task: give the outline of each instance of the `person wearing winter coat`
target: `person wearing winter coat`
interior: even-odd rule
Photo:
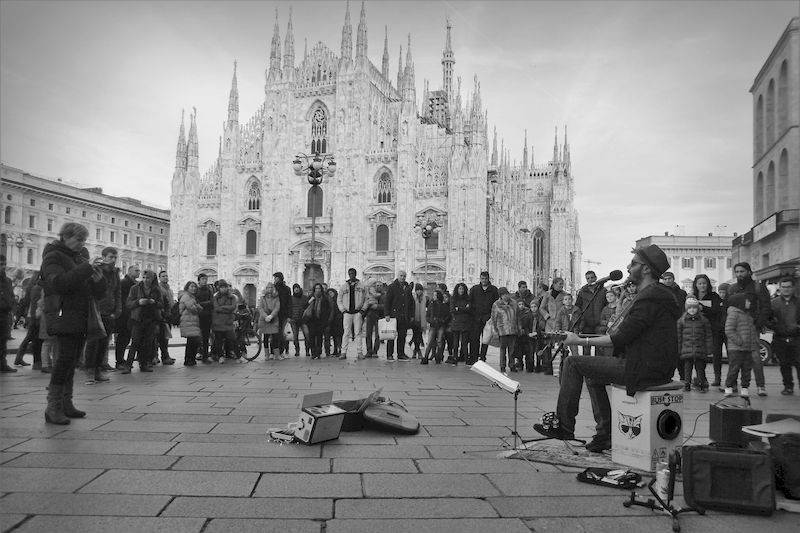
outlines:
[[[437,289],[435,292],[435,298],[429,302],[426,314],[426,320],[429,325],[429,334],[426,349],[424,355],[421,359],[421,364],[427,364],[432,351],[436,364],[440,364],[443,358],[444,344],[444,340],[447,327],[451,320],[451,316],[449,303],[445,302],[443,292]],[[447,361],[455,366],[458,362],[452,357]]]
[[[343,315],[338,306],[338,292],[333,288],[329,288],[326,293],[328,298],[330,311],[328,322],[323,337],[323,343],[325,351],[327,357],[333,356],[337,357],[341,356],[341,347],[342,337],[344,333]],[[333,343],[333,352],[330,351],[331,340]]]
[[[35,313],[36,318],[39,323],[39,338],[41,342],[41,354],[42,362],[41,373],[51,373],[54,365],[58,356],[58,337],[47,334],[46,319],[44,315],[44,298],[38,298]]]
[[[100,298],[106,290],[106,282],[99,267],[103,264],[103,260],[98,258],[93,262],[88,262],[88,251],[83,247],[89,232],[85,226],[69,221],[61,227],[58,240],[50,243],[44,248],[41,268],[45,301],[44,310],[47,322],[48,333],[59,337],[60,353],[50,377],[45,414],[45,422],[61,425],[70,424],[70,418],[83,418],[87,413],[75,408],[72,401],[75,369],[91,325],[95,328],[95,315],[92,309],[92,298]]]
[[[366,297],[362,308],[362,312],[365,316],[366,358],[376,358],[380,344],[378,332],[378,321],[381,316],[383,307],[379,304],[382,296],[382,284],[372,277],[365,284]]]
[[[690,392],[691,388],[693,368],[696,374],[697,383],[700,392],[707,392],[709,386],[705,374],[706,358],[712,356],[713,344],[713,335],[711,323],[700,311],[701,305],[695,297],[687,297],[685,304],[685,312],[677,322],[678,339],[681,363],[684,367],[685,390]]]
[[[355,268],[348,268],[348,278],[342,286],[338,296],[337,304],[343,318],[343,328],[344,332],[340,359],[346,359],[351,340],[355,339],[357,359],[363,359],[363,318],[362,311],[366,295],[366,292],[360,280],[356,278],[357,272]]]
[[[224,364],[226,358],[233,358],[235,354],[235,345],[236,341],[235,330],[235,314],[239,300],[231,291],[230,285],[223,279],[217,282],[218,292],[212,297],[212,330],[214,334],[214,361],[220,364]]]
[[[749,389],[753,356],[753,352],[758,350],[759,346],[758,342],[759,334],[750,311],[755,304],[751,301],[752,295],[743,292],[734,294],[728,298],[728,308],[725,329],[727,341],[727,348],[729,369],[725,382],[725,395],[732,395],[738,377],[741,372],[741,388],[739,394],[743,396],[749,396]]]
[[[142,275],[144,280],[131,287],[125,304],[130,312],[131,336],[131,345],[125,367],[121,370],[121,374],[127,374],[131,373],[134,361],[134,357],[138,357],[140,372],[153,372],[152,365],[157,355],[157,344],[156,336],[162,320],[166,301],[159,288],[155,273],[150,270],[145,270]]]
[[[582,322],[582,318],[575,324],[575,320],[581,311],[573,303],[573,296],[566,292],[562,298],[562,305],[556,317],[556,325],[557,331],[566,331],[581,332]],[[565,355],[578,355],[577,347],[564,346]]]
[[[38,302],[41,298],[42,288],[40,284],[41,276],[39,271],[35,271],[30,278],[30,284],[27,290],[29,303],[26,320],[27,332],[25,337],[19,346],[14,364],[17,366],[27,366],[23,358],[27,351],[28,347],[31,347],[33,358],[32,370],[41,370],[42,366],[41,359],[41,347],[42,343],[39,337],[39,331],[40,327],[38,318],[36,316],[36,310]]]
[[[790,395],[794,393],[793,370],[797,373],[798,382],[800,386],[800,300],[795,293],[795,280],[790,277],[784,277],[779,282],[778,296],[771,301],[772,313],[772,327],[774,334],[772,345],[775,354],[779,362],[783,385],[782,395]]]
[[[550,289],[543,297],[539,307],[539,311],[545,321],[545,331],[550,332],[558,331],[558,325],[557,320],[559,311],[563,305],[563,298],[567,293],[564,292],[564,282],[563,278],[555,277]]]
[[[712,333],[712,364],[714,375],[714,380],[710,386],[719,387],[721,382],[722,356],[722,348],[724,333],[724,309],[722,299],[717,293],[712,290],[711,282],[707,275],[703,274],[699,274],[694,279],[692,286],[691,296],[697,299],[700,304],[700,312],[710,322]]]
[[[2,357],[0,360],[0,372],[5,373],[13,373],[17,371],[6,362],[6,348],[7,342],[11,337],[11,323],[12,319],[11,315],[15,304],[12,283],[6,274],[6,257],[3,253],[0,257],[0,349]]]
[[[198,274],[198,290],[196,294],[196,299],[202,308],[199,315],[201,334],[201,342],[200,351],[204,362],[208,362],[209,350],[209,345],[211,333],[214,291],[213,286],[208,284],[208,276],[204,273]]]
[[[758,332],[763,332],[770,319],[771,311],[771,306],[769,293],[764,284],[753,279],[750,264],[746,262],[741,262],[734,265],[733,269],[736,282],[730,285],[728,292],[728,298],[735,294],[742,293],[747,294],[751,305],[747,312],[753,319],[755,327]],[[754,375],[759,396],[766,396],[765,380],[763,367],[758,346],[751,352],[752,360],[752,371]]]
[[[585,275],[587,284],[580,288],[575,299],[575,304],[579,311],[583,313],[580,330],[581,333],[592,334],[598,333],[597,329],[601,324],[600,315],[606,304],[605,296],[606,290],[602,285],[598,286],[596,273],[592,271],[588,271]]]
[[[608,290],[605,295],[606,304],[600,315],[600,323],[596,330],[598,334],[603,335],[608,333],[608,329],[615,319],[617,310],[618,302],[617,293],[612,290]],[[613,348],[599,347],[597,349],[597,355],[604,356],[613,356]]]
[[[387,340],[387,360],[393,360],[394,348],[397,342],[397,361],[409,361],[410,359],[405,353],[406,335],[414,316],[414,303],[411,291],[405,282],[406,274],[405,270],[399,270],[395,280],[388,286],[384,300],[384,316],[387,321],[391,318],[396,318],[397,336],[395,340]]]
[[[517,308],[517,326],[518,332],[515,344],[514,361],[513,368],[517,370],[522,371],[525,367],[525,363],[529,364],[529,371],[533,371],[532,362],[533,348],[535,341],[534,337],[529,337],[530,333],[535,332],[535,323],[536,319],[530,305],[526,305],[524,299],[515,299],[513,300]],[[531,297],[530,303],[535,306],[535,303]]]
[[[200,346],[202,336],[202,332],[200,322],[200,313],[203,308],[197,301],[196,296],[199,287],[194,281],[187,282],[179,299],[180,325],[179,324],[181,336],[187,339],[186,342],[184,358],[184,366],[196,366],[196,355]]]
[[[273,279],[274,286],[280,300],[279,327],[278,333],[282,342],[280,349],[280,355],[288,354],[289,348],[289,343],[283,333],[291,315],[292,310],[291,291],[285,281],[283,272],[274,272]],[[284,359],[287,357],[280,357]]]
[[[307,327],[311,356],[312,359],[320,359],[322,351],[322,344],[325,329],[330,320],[331,304],[320,283],[316,283],[313,287],[312,295],[308,302],[307,308],[305,312],[305,323]]]
[[[109,381],[109,378],[104,376],[102,372],[110,368],[107,363],[109,341],[113,332],[116,320],[121,313],[122,303],[121,304],[119,270],[115,266],[118,253],[115,247],[106,247],[102,252],[103,264],[100,268],[106,282],[106,290],[102,296],[96,300],[96,305],[104,326],[105,336],[88,340],[85,349],[85,370],[88,382],[102,382]]]
[[[281,360],[286,358],[282,355],[283,338],[281,331],[280,311],[281,305],[280,297],[275,285],[273,282],[268,282],[258,304],[259,316],[257,333],[262,336],[266,360]]]
[[[472,329],[472,312],[467,286],[463,283],[459,283],[454,287],[450,302],[451,317],[450,328],[453,337],[453,349],[458,361],[463,362],[468,361],[470,333]]]
[[[303,292],[302,287],[296,283],[292,287],[291,312],[289,323],[291,327],[293,336],[293,342],[295,350],[295,357],[299,356],[300,352],[299,335],[302,331],[305,341],[305,355],[308,356],[311,354],[309,339],[309,334],[307,326],[303,321],[303,314],[308,304],[309,298]]]
[[[412,360],[418,357],[422,358],[421,346],[423,343],[423,336],[425,332],[427,312],[429,300],[425,294],[423,286],[417,282],[414,286],[413,297],[413,308],[414,310],[413,317],[410,323],[410,328],[412,332],[412,337],[410,344],[413,348]]]
[[[490,320],[493,306],[495,302],[499,299],[499,293],[497,287],[490,283],[490,275],[488,271],[484,271],[480,273],[480,282],[472,287],[469,292],[470,304],[473,322],[472,335],[470,345],[469,365],[479,360],[485,361],[488,348],[488,344],[482,344],[480,340],[486,322]]]
[[[499,337],[500,345],[500,371],[505,373],[506,369],[507,359],[513,357],[514,348],[518,332],[517,321],[517,309],[506,287],[501,287],[498,291],[499,299],[492,305],[491,318],[492,325]],[[512,368],[512,371],[516,371],[513,361],[507,361]]]

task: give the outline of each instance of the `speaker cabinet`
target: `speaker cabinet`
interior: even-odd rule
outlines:
[[[744,445],[751,441],[761,441],[759,437],[747,434],[741,431],[742,426],[762,424],[762,411],[746,406],[734,399],[730,399],[710,405],[710,416],[709,437],[712,441],[720,443]]]

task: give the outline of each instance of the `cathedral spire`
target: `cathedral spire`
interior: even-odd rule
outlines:
[[[344,24],[342,30],[341,53],[340,52],[341,60],[344,62],[348,61],[352,59],[352,27],[350,17],[350,9],[349,0],[348,0],[346,6],[346,11]]]
[[[557,126],[555,126],[554,146],[553,149],[553,164],[557,164],[558,162],[558,147],[557,130]]]
[[[362,0],[359,24],[357,30],[356,53],[356,58],[366,58],[368,53],[367,38],[367,32],[366,13],[365,2]]]
[[[234,66],[231,87],[229,97],[227,125],[230,127],[238,123],[239,109],[239,98],[237,80],[237,61],[234,61]]]
[[[193,106],[193,112],[190,118],[190,125],[187,148],[187,169],[198,169],[199,166],[198,142],[196,120],[196,108]]]
[[[283,68],[289,76],[292,76],[295,64],[295,51],[292,18],[292,9],[290,5],[289,11],[289,15],[284,45],[284,61]]]
[[[570,161],[570,155],[568,142],[567,131],[567,124],[564,127],[564,138],[563,155],[563,159],[565,164],[569,165]]]
[[[218,158],[222,156],[222,136],[219,136],[218,154]]]
[[[304,49],[303,60],[305,61],[307,59],[308,55],[307,38],[304,38]]]
[[[186,170],[187,156],[187,148],[184,123],[184,110],[182,110],[176,153],[176,170]]]
[[[387,80],[389,79],[389,62],[388,39],[388,26],[385,26],[385,32],[384,47],[382,59],[382,73],[383,77]]]
[[[402,94],[403,88],[403,56],[402,45],[400,45],[399,50],[398,68],[397,79],[397,84],[396,89],[397,87],[398,92]]]
[[[524,138],[523,161],[523,166],[522,168],[523,172],[527,174],[528,168],[528,149],[527,132],[527,128],[524,131]]]
[[[409,32],[408,37],[408,41],[406,57],[406,64],[404,74],[406,89],[406,95],[405,99],[411,101],[416,101],[415,84],[415,80],[414,65],[412,57],[411,44],[411,35]]]
[[[280,78],[281,62],[281,49],[278,19],[278,11],[276,7],[275,14],[275,20],[270,50],[270,63],[268,75],[268,79],[272,80]]]
[[[447,20],[446,25],[446,42],[441,63],[442,63],[443,81],[442,88],[446,95],[449,103],[452,101],[453,75],[455,61],[452,47],[451,30],[452,26],[448,18]]]
[[[493,130],[493,141],[491,159],[491,165],[496,167],[498,162],[498,157],[497,134],[496,125]]]

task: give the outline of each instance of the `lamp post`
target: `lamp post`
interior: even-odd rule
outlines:
[[[490,248],[491,244],[491,238],[490,240],[492,221],[491,212],[494,208],[495,201],[494,196],[495,192],[495,188],[498,182],[497,177],[498,173],[496,168],[490,168],[487,172],[487,182],[486,209],[486,268],[491,272],[490,262],[491,256]]]
[[[311,187],[310,191],[311,197],[311,211],[312,223],[311,228],[312,232],[310,253],[311,257],[309,264],[316,265],[315,258],[316,239],[315,241],[317,209],[317,194],[323,181],[324,176],[332,177],[335,173],[337,167],[332,154],[326,154],[322,156],[318,153],[311,156],[301,153],[296,156],[293,162],[293,169],[296,175],[301,176],[305,175]]]
[[[425,258],[425,275],[426,281],[429,281],[428,254],[428,244],[429,240],[434,234],[438,234],[440,227],[435,220],[433,220],[426,222],[420,222],[417,224],[424,242],[423,243]]]

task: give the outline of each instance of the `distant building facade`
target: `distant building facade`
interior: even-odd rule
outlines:
[[[794,17],[789,23],[756,77],[750,91],[753,96],[753,227],[733,241],[733,262],[746,261],[750,263],[758,280],[775,281],[784,274],[796,274],[800,268],[800,17]]]
[[[104,247],[113,246],[119,250],[117,265],[125,270],[130,264],[159,271],[166,269],[169,244],[169,211],[145,205],[136,199],[116,197],[104,194],[100,188],[83,188],[55,180],[34,176],[22,170],[1,164],[2,197],[0,205],[3,221],[0,237],[0,252],[6,255],[8,272],[24,271],[24,278],[40,268],[43,250],[47,243],[57,239],[60,226],[67,222],[79,222],[90,230],[86,245],[92,258],[99,256]]]
[[[733,277],[732,268],[731,243],[732,235],[714,235],[710,233],[703,236],[693,236],[671,235],[666,231],[665,234],[644,237],[636,241],[635,247],[644,247],[655,244],[664,250],[671,264],[670,271],[674,274],[675,282],[688,292],[696,275],[705,273],[711,281],[712,286],[715,291],[720,283],[727,282]]]

